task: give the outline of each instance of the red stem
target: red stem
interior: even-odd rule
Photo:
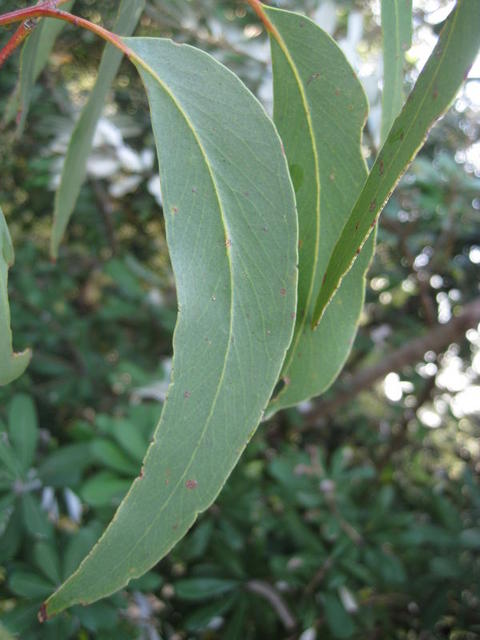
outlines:
[[[267,16],[264,11],[260,0],[247,0],[247,2],[251,7],[257,15],[264,25],[265,29],[269,32],[273,34],[277,35],[277,31],[276,29]]]
[[[85,19],[57,9],[56,5],[66,2],[66,0],[58,0],[57,2],[50,0],[45,3],[28,8],[11,12],[0,16],[0,26],[7,25],[35,18],[50,18],[59,19],[92,32],[120,50],[129,58],[134,57],[133,53],[123,42],[121,38],[102,27],[91,22]]]
[[[5,62],[12,54],[15,50],[30,34],[32,32],[33,26],[29,26],[28,21],[21,24],[19,28],[18,28],[2,50],[0,50],[0,67],[2,67]]]

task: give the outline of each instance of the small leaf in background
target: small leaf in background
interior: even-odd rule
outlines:
[[[12,345],[12,335],[10,323],[10,310],[8,296],[8,270],[13,265],[14,259],[14,251],[6,221],[1,208],[0,210],[0,386],[9,384],[23,374],[31,359],[31,351],[27,350],[21,353],[14,353]]]
[[[34,573],[19,571],[15,571],[9,581],[9,586],[14,594],[31,599],[40,599],[46,596],[51,591],[52,585],[49,581]]]
[[[412,0],[381,0],[381,16],[383,43],[383,83],[382,106],[381,145],[384,143],[394,121],[402,109],[404,98],[404,70],[405,52],[411,47],[412,39]]]
[[[204,52],[163,39],[124,38],[147,89],[159,159],[168,245],[176,278],[179,313],[174,338],[173,380],[154,439],[148,450],[141,475],[136,479],[106,532],[75,574],[45,603],[50,616],[77,602],[91,602],[114,592],[152,567],[182,538],[198,516],[216,498],[258,424],[278,377],[293,330],[297,283],[297,225],[294,196],[279,136],[262,107],[236,76]]]
[[[58,552],[54,545],[48,542],[40,542],[35,545],[33,552],[34,561],[36,565],[49,580],[55,585],[61,582],[61,575],[60,560]]]
[[[336,595],[329,593],[325,593],[322,597],[326,621],[329,628],[334,637],[342,639],[352,637],[355,632],[356,628],[351,616],[347,612],[342,605],[339,599]]]
[[[137,475],[140,470],[140,465],[135,464],[116,444],[107,439],[99,438],[95,438],[91,445],[91,451],[94,457],[103,467],[107,467],[124,475]]]
[[[434,50],[424,67],[404,107],[395,121],[361,192],[331,256],[316,303],[313,320],[314,325],[318,325],[336,290],[354,262],[361,248],[375,226],[378,217],[399,180],[418,151],[432,125],[447,109],[467,75],[477,53],[480,41],[480,3],[469,0],[458,0],[443,29]]]
[[[35,406],[30,396],[23,394],[17,394],[12,400],[9,407],[8,416],[8,421],[9,439],[18,459],[21,463],[23,471],[27,471],[33,463],[34,457],[39,435],[36,411]]]
[[[35,497],[29,493],[25,493],[21,499],[23,520],[27,531],[30,535],[36,539],[47,538],[51,536],[53,529],[51,522],[48,520],[47,513],[41,508],[39,503]]]
[[[80,490],[80,494],[83,500],[93,507],[114,506],[118,505],[131,485],[131,481],[117,476],[108,471],[101,471],[88,479],[82,486]]]
[[[356,267],[342,285],[320,326],[314,332],[311,327],[314,305],[328,260],[367,174],[360,147],[361,135],[369,107],[361,85],[341,49],[329,36],[310,20],[295,13],[264,7],[273,29],[270,33],[274,83],[274,120],[283,142],[296,194],[299,223],[299,286],[295,333],[282,370],[284,386],[270,404],[268,414],[318,395],[330,386],[340,371],[351,349],[365,296],[365,273],[373,254],[374,238],[366,246]]]
[[[239,583],[234,580],[214,578],[190,578],[179,581],[175,583],[175,593],[177,597],[183,600],[194,601],[200,601],[219,596],[232,591],[237,588]]]
[[[122,61],[122,53],[107,43],[100,65],[96,82],[89,99],[82,112],[72,134],[62,172],[61,180],[55,199],[54,219],[51,242],[51,255],[56,258],[58,254],[58,248],[75,207],[76,202],[86,175],[86,166],[97,124],[101,116],[106,98]],[[113,32],[119,35],[129,35],[133,33],[145,5],[145,0],[122,0],[119,7],[117,19],[113,27]]]

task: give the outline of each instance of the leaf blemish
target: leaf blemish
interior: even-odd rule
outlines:
[[[178,207],[176,206],[172,206],[171,209],[172,214],[174,214],[174,215],[178,213]]]
[[[376,199],[373,199],[371,202],[369,207],[369,211],[371,212],[375,211],[376,205]]]
[[[321,76],[320,72],[316,72],[311,75],[306,84],[308,86],[315,80],[320,78]]]
[[[384,162],[382,158],[379,163],[379,170],[380,176],[383,176],[384,172]]]
[[[189,399],[191,396],[191,392],[189,391],[185,391],[184,393],[184,397],[185,399]]]
[[[285,296],[287,292],[285,288],[281,288],[280,292],[281,296],[285,297],[283,296]]]
[[[190,490],[193,490],[197,488],[198,484],[199,483],[195,480],[187,480],[185,483],[186,488]]]

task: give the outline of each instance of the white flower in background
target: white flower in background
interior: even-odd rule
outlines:
[[[159,192],[159,180],[158,175],[154,174],[155,156],[154,149],[146,148],[138,152],[126,143],[124,138],[133,135],[137,135],[138,131],[127,122],[122,127],[118,126],[108,118],[104,117],[99,120],[93,139],[92,150],[88,159],[86,168],[87,176],[94,179],[105,180],[109,183],[108,192],[112,198],[120,199],[129,193],[134,193],[146,178],[148,182],[148,190],[155,198],[161,206],[161,198]],[[51,190],[57,190],[60,184],[64,161],[74,126],[71,122],[69,126],[60,131],[50,146],[48,151],[49,155],[58,155],[63,156],[53,161],[51,167],[52,176],[49,185]],[[150,184],[158,185],[158,189],[154,191]]]

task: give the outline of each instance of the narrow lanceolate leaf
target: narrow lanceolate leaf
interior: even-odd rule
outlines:
[[[408,100],[394,123],[385,143],[380,152],[330,259],[314,312],[314,324],[318,324],[341,281],[352,265],[398,181],[421,146],[431,126],[447,109],[469,71],[477,53],[480,42],[480,2],[468,0],[458,0],[443,29],[433,52],[422,71]]]
[[[75,127],[71,138],[62,172],[60,185],[56,194],[54,213],[54,221],[51,240],[51,256],[57,257],[59,245],[63,237],[70,218],[73,213],[81,188],[86,176],[86,166],[97,124],[103,110],[106,98],[119,68],[123,54],[111,45],[106,45],[99,69],[96,83]],[[118,35],[131,35],[135,29],[145,5],[145,0],[122,0],[113,30]]]
[[[412,0],[381,0],[381,16],[383,39],[383,59],[384,75],[382,101],[381,143],[384,143],[394,121],[401,110],[404,100],[404,68],[405,52],[411,47],[412,37]]]
[[[271,403],[269,413],[319,394],[332,383],[342,366],[350,350],[364,299],[365,273],[373,251],[373,239],[364,250],[360,261],[345,280],[317,331],[311,329],[313,309],[327,262],[365,179],[367,173],[360,146],[361,133],[367,113],[367,101],[361,86],[343,53],[332,39],[310,20],[294,13],[264,7],[270,23],[274,84],[274,119],[283,141],[296,193],[299,222],[299,278],[298,305],[295,332],[282,372],[285,385]]]
[[[13,265],[14,259],[14,252],[6,221],[0,208],[0,386],[8,384],[21,376],[29,364],[31,357],[30,349],[18,354],[13,352],[12,343],[12,334],[10,324],[10,311],[8,297],[8,269]]]
[[[236,77],[208,55],[188,46],[179,46],[165,39],[125,38],[148,91],[159,160],[168,243],[177,283],[179,314],[175,332],[172,381],[160,421],[140,473],[103,536],[72,577],[48,600],[42,614],[52,615],[77,602],[89,603],[110,594],[145,572],[165,555],[216,497],[257,426],[277,380],[293,331],[297,283],[297,226],[294,196],[278,134],[260,105]]]
[[[23,46],[20,65],[20,78],[17,89],[8,102],[4,119],[8,123],[19,115],[18,135],[22,134],[28,113],[34,85],[46,65],[57,38],[66,23],[56,20],[45,19],[41,21],[36,27]],[[71,0],[61,7],[66,11],[70,11],[74,4],[75,0]]]

